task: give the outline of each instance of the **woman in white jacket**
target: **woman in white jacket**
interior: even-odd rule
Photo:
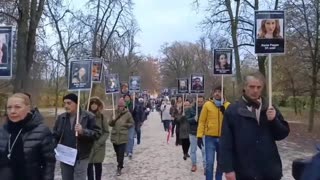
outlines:
[[[171,105],[171,101],[170,103],[169,97],[166,96],[165,99],[164,105],[163,103],[161,107],[162,114],[162,118],[164,125],[165,131],[169,131],[170,123],[172,120],[173,119],[170,113]]]

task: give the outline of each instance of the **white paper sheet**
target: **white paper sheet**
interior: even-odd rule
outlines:
[[[69,165],[74,166],[76,160],[77,154],[77,149],[76,149],[60,144],[59,143],[55,149],[56,156],[55,154],[56,160],[57,160],[64,163]]]

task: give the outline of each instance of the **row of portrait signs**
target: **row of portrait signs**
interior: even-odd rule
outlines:
[[[69,83],[68,83],[70,91],[85,90],[90,90],[92,87],[92,83],[101,82],[102,78],[102,71],[104,71],[104,79],[106,88],[105,89],[106,94],[119,93],[126,94],[130,92],[140,92],[141,80],[140,76],[129,76],[129,84],[125,82],[126,83],[120,83],[119,76],[118,74],[109,74],[108,66],[103,63],[102,60],[96,59],[92,59],[94,60],[90,60],[72,61],[70,62]]]
[[[255,11],[255,26],[254,30],[255,38],[255,52],[257,55],[278,54],[285,54],[285,15],[284,11]],[[13,39],[15,31],[13,26],[0,26],[0,79],[10,79],[12,75],[13,50],[14,44]],[[232,68],[233,70],[232,61],[232,49],[218,49],[214,51],[213,74],[218,75],[233,75]],[[86,88],[90,87],[87,83]]]
[[[269,59],[269,75],[268,79],[269,87],[269,104],[272,100],[272,96],[271,77],[272,55],[280,55],[285,53],[285,15],[284,11],[255,11],[254,22],[255,26],[254,31],[254,50],[256,55],[268,55]],[[97,60],[83,60],[81,61],[72,61],[70,65],[69,80],[69,90],[90,90],[93,82],[101,82],[101,78],[103,69],[102,67],[107,67]],[[0,26],[0,79],[11,79],[12,75],[14,51],[13,50],[15,44],[13,40],[15,36],[14,26]],[[109,94],[115,93],[138,92],[140,91],[141,80],[139,76],[131,76],[128,83],[120,84],[119,78],[119,74],[111,74],[105,69],[105,73],[106,93]],[[232,49],[214,49],[213,74],[222,76],[222,88],[223,86],[223,76],[233,75],[233,68]],[[203,93],[204,81],[204,77],[200,75],[191,77],[192,85],[190,89],[190,93]],[[178,84],[178,93],[188,92],[188,79],[179,79]]]

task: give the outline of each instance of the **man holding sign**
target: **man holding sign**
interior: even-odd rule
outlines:
[[[261,97],[262,92],[265,85],[265,80],[263,75],[259,73],[249,74],[245,79],[244,93],[240,100],[228,108],[225,113],[223,122],[222,133],[220,140],[220,154],[218,163],[221,169],[225,174],[227,180],[280,180],[282,176],[282,165],[276,142],[283,139],[289,135],[289,125],[284,119],[279,110],[272,106],[269,106],[267,101]]]
[[[62,180],[86,180],[87,174],[87,169],[89,161],[89,157],[94,141],[98,139],[101,134],[100,128],[96,125],[95,120],[95,116],[91,113],[87,111],[77,108],[78,100],[78,96],[71,93],[63,97],[63,99],[66,112],[58,116],[53,129],[53,133],[57,144],[56,153],[56,157],[62,157],[63,149],[72,149],[74,153],[68,155],[66,159],[57,159],[61,162],[60,167],[61,165]],[[75,159],[75,164],[69,163],[71,158]],[[77,113],[79,113],[79,120],[77,120]]]

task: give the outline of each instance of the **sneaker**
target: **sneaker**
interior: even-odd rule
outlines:
[[[121,176],[122,172],[121,174],[121,168],[118,167],[117,170],[117,176]]]
[[[132,153],[128,153],[130,154],[128,156],[131,161],[132,159]]]
[[[137,141],[138,146],[140,143],[140,141]]]
[[[196,172],[197,168],[196,164],[195,166],[194,164],[191,169],[192,172]]]
[[[188,159],[190,156],[189,154],[186,155]]]

